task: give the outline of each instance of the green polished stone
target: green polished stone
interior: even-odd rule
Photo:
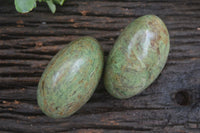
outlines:
[[[107,61],[105,73],[104,78],[104,83],[107,90],[111,95],[117,98],[122,99],[129,98],[141,92],[151,84],[158,76],[162,70],[167,60],[168,55],[170,46],[170,43],[168,31],[165,25],[161,19],[154,15],[148,15],[140,17],[128,25],[118,38],[113,48],[110,53]]]
[[[83,37],[74,41],[67,45],[55,55],[46,68],[41,78],[38,86],[37,95],[38,104],[43,112],[48,116],[54,118],[62,118],[67,117],[71,115],[81,108],[89,99],[93,93],[100,79],[102,71],[103,65],[103,54],[100,46],[96,40],[90,37]]]

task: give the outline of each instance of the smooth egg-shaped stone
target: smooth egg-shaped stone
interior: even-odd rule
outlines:
[[[46,68],[39,82],[37,93],[37,98],[38,104],[42,111],[48,116],[54,118],[62,118],[67,117],[71,115],[81,108],[90,98],[95,90],[96,87],[100,79],[102,71],[103,65],[103,54],[100,46],[94,38],[90,37],[83,37],[79,39],[74,41],[73,41],[67,45],[55,55]]]
[[[168,31],[165,25],[162,20],[158,17],[154,15],[148,15],[140,17],[128,25],[125,29],[121,34],[114,45],[114,46],[110,53],[107,61],[104,79],[104,83],[107,90],[111,95],[117,98],[122,99],[129,98],[139,93],[149,86],[158,76],[163,68],[167,60],[168,55],[170,46],[170,43]]]

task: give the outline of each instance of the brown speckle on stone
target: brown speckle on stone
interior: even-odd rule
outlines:
[[[147,23],[150,25],[152,25],[152,22],[150,21]]]
[[[160,55],[160,51],[158,46],[157,50],[157,54]]]

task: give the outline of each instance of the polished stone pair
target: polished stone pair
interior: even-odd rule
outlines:
[[[166,27],[162,20],[156,16],[152,15],[147,15],[137,19],[128,25],[119,37],[109,55],[106,65],[104,77],[104,81],[105,87],[110,94],[115,97],[121,99],[129,98],[139,93],[149,86],[157,77],[159,75],[165,64],[168,56],[170,44],[169,43],[169,35]],[[50,61],[42,76],[38,86],[37,97],[38,103],[42,111],[47,115],[54,118],[63,118],[71,115],[79,109],[89,100],[96,88],[102,74],[103,64],[103,53],[98,43],[94,38],[88,37],[83,37],[74,41],[73,41],[56,54],[54,58]]]

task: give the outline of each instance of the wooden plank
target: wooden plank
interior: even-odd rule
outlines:
[[[177,0],[163,1],[156,0],[143,2],[134,0],[117,1],[86,0],[82,1],[74,0],[73,1],[67,0],[63,7],[58,7],[57,11],[53,16],[45,4],[39,4],[37,9],[32,12],[27,14],[19,14],[15,10],[12,2],[1,2],[4,4],[0,8],[0,132],[31,132],[35,133],[42,132],[78,132],[82,133],[87,132],[135,132],[139,131],[148,132],[200,132],[200,34],[200,0],[181,1]],[[136,96],[126,100],[118,100],[110,96],[105,90],[103,86],[102,79],[94,94],[88,103],[75,114],[68,118],[55,120],[47,117],[42,113],[38,107],[36,100],[36,95],[37,85],[41,75],[46,66],[52,57],[69,42],[79,37],[88,35],[97,38],[103,48],[106,60],[108,54],[120,32],[128,23],[145,14],[156,14],[165,22],[169,30],[171,41],[171,45],[169,57],[166,66],[156,81],[142,93]]]

